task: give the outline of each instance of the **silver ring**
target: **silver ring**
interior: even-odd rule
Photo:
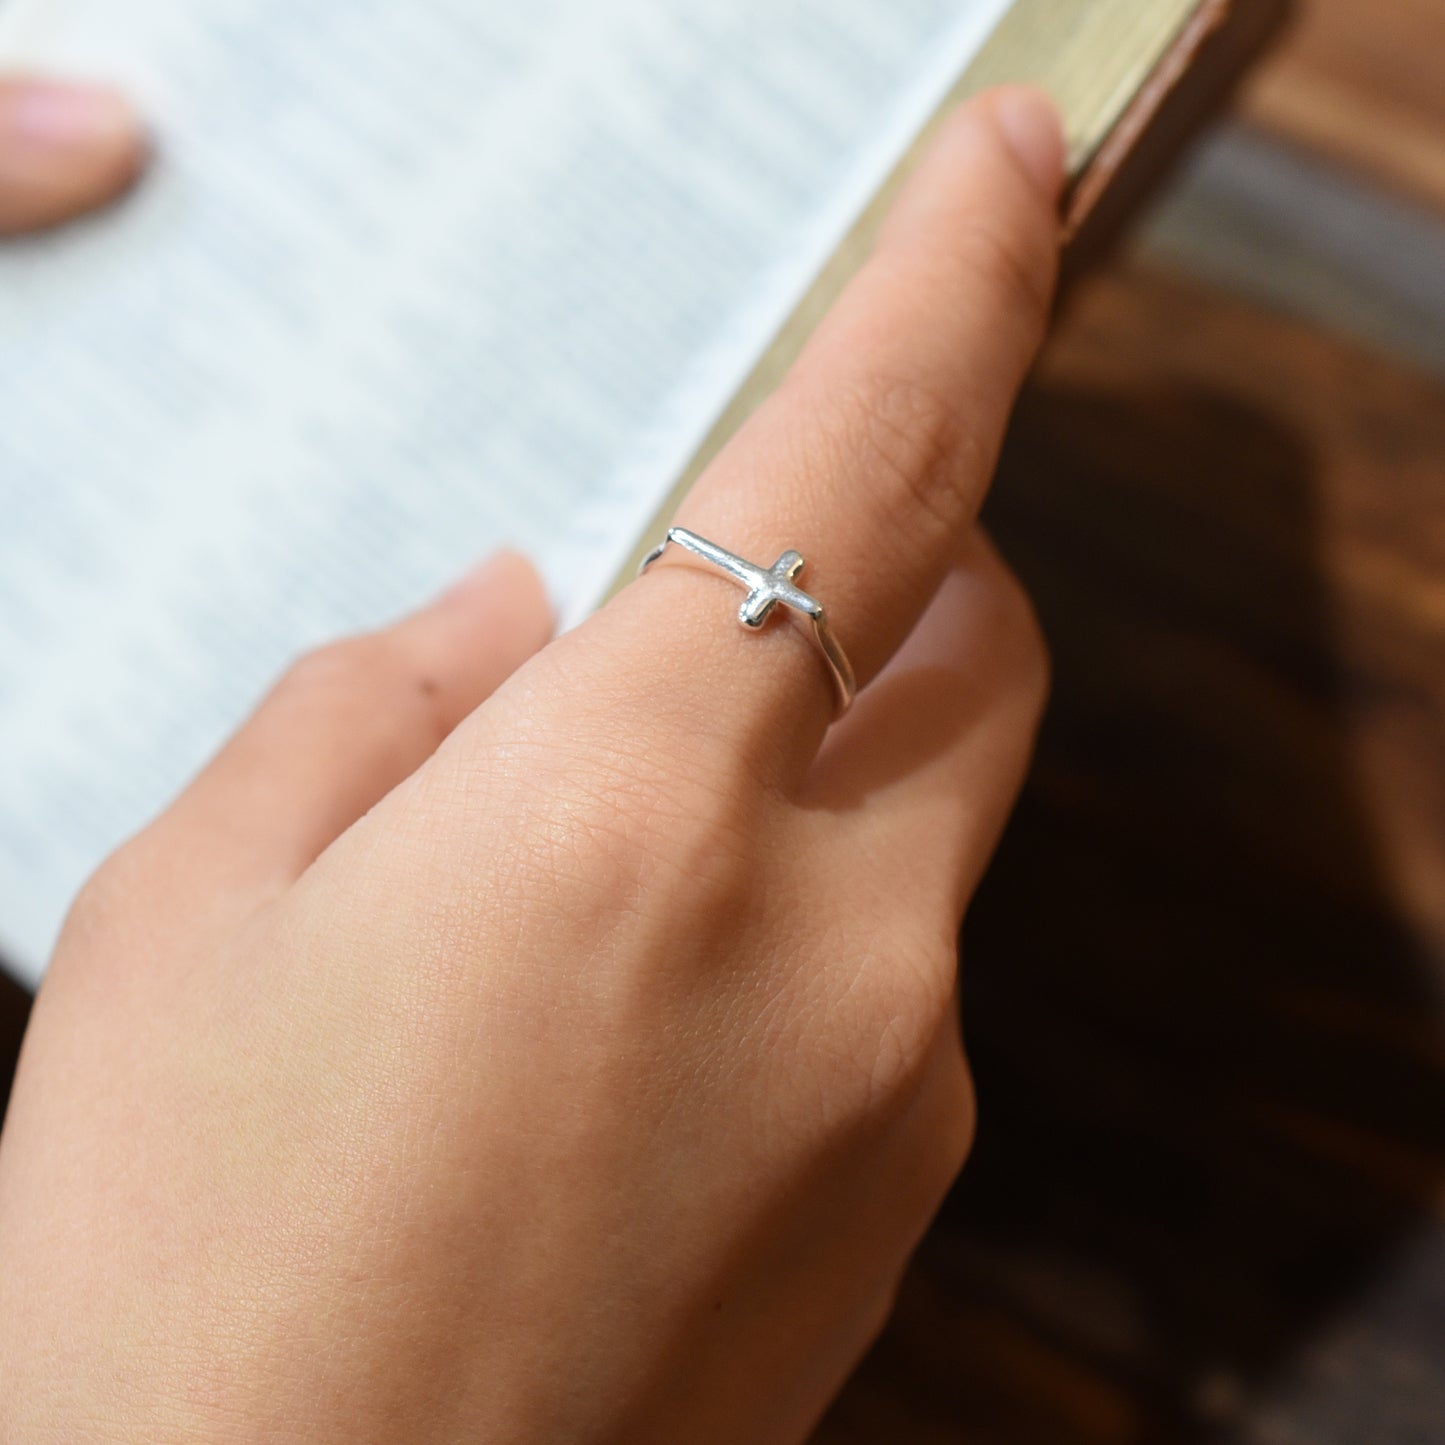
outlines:
[[[834,682],[839,700],[838,717],[848,710],[856,694],[856,677],[843,649],[832,632],[822,605],[794,583],[806,563],[796,550],[786,550],[770,569],[754,564],[683,528],[671,527],[663,541],[645,556],[638,569],[640,577],[673,543],[740,582],[749,591],[737,614],[740,624],[751,631],[761,629],[779,603],[811,621],[813,635]]]

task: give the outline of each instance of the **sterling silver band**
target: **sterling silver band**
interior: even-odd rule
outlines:
[[[741,583],[749,591],[737,614],[740,623],[749,630],[760,630],[779,603],[810,620],[813,634],[834,682],[839,700],[837,712],[840,717],[850,706],[857,692],[854,671],[831,629],[822,604],[794,583],[806,563],[796,550],[785,551],[770,569],[754,564],[685,529],[672,526],[663,541],[644,558],[638,570],[641,576],[673,543]]]

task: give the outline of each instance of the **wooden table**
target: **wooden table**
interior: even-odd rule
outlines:
[[[818,1435],[819,1445],[1418,1445],[1445,1440],[1445,380],[1343,334],[1338,305],[1291,290],[1292,317],[1182,270],[1163,226],[1076,293],[1023,404],[989,519],[1037,599],[1056,657],[1055,701],[1024,802],[966,933],[965,1016],[983,1104],[978,1152],[909,1276],[894,1322]],[[1395,196],[1445,213],[1442,24],[1436,0],[1322,0],[1243,103],[1247,116],[1338,170],[1340,193],[1387,213]],[[0,1032],[17,1036],[21,1006],[0,1000]],[[1298,216],[1303,255],[1313,218]]]

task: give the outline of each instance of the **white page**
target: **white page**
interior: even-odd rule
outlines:
[[[503,542],[532,553],[570,616],[586,606],[832,245],[1006,7],[1006,0],[208,0],[39,0],[9,11],[0,0],[2,53],[122,79],[156,121],[162,160],[122,210],[54,237],[0,249],[0,952],[26,978],[37,979],[69,899],[103,854],[160,808],[233,727],[289,657],[334,635],[379,623],[418,602]]]

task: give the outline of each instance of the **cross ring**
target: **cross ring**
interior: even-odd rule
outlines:
[[[794,550],[786,550],[769,569],[750,562],[684,528],[671,527],[662,542],[648,553],[639,566],[641,576],[673,543],[740,582],[749,591],[738,612],[739,623],[753,632],[762,628],[779,603],[811,621],[813,636],[833,678],[838,697],[838,716],[847,711],[857,691],[853,669],[831,629],[823,606],[794,582],[806,564],[801,554]]]

